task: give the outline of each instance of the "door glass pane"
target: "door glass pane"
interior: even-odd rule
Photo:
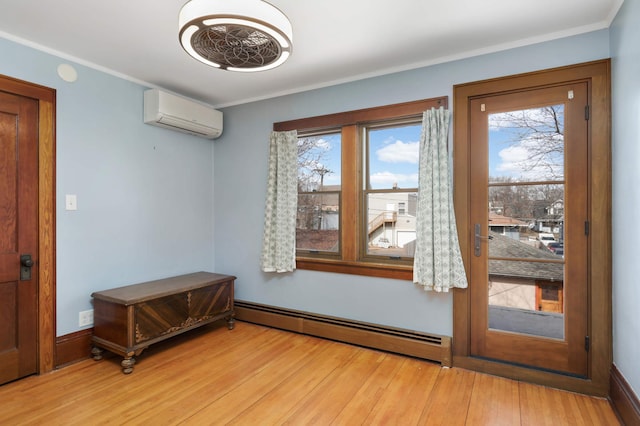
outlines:
[[[374,192],[367,195],[367,254],[391,257],[413,257],[415,250],[416,230],[415,226],[417,199],[417,192]]]
[[[531,184],[497,185],[489,185],[488,216],[489,221],[488,226],[490,232],[511,237],[526,244],[560,256],[564,255],[564,184]],[[520,257],[520,250],[512,253],[502,253],[501,257]]]
[[[564,311],[562,295],[563,289],[564,265],[559,263],[531,262],[504,260],[489,260],[489,288],[488,293],[489,329],[507,331],[559,339],[564,339]],[[496,236],[494,240],[509,240],[508,236]]]
[[[488,285],[488,305],[489,329],[560,339],[564,339],[564,226],[564,111],[563,105],[490,114],[489,146],[488,231],[489,238]]]
[[[490,141],[489,146],[489,170],[490,182],[508,182],[564,180],[564,105],[560,104],[539,108],[489,114]]]

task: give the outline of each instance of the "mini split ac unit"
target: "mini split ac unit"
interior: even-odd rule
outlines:
[[[223,116],[222,112],[188,99],[155,89],[151,89],[144,92],[144,119],[145,123],[178,131],[209,139],[214,139],[222,135],[223,125]]]

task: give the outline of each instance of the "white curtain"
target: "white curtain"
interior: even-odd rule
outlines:
[[[295,248],[297,201],[297,156],[297,131],[272,132],[270,139],[269,165],[265,211],[263,243],[261,263],[261,267],[264,272],[289,272],[295,270]]]
[[[416,246],[414,258],[413,279],[414,283],[423,286],[425,290],[434,290],[438,292],[447,292],[452,287],[467,288],[467,281],[461,255],[454,213],[449,158],[447,149],[450,112],[441,107],[437,109],[432,109],[424,112],[419,152],[419,187],[416,220]]]

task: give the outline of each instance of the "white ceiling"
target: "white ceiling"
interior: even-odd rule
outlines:
[[[288,16],[293,26],[293,53],[289,60],[276,69],[257,73],[235,73],[211,68],[189,57],[180,46],[177,37],[178,13],[185,0],[55,0],[0,0],[0,36],[151,86],[159,87],[221,107],[418,67],[553,39],[608,27],[624,0],[312,0],[273,0],[269,1]]]

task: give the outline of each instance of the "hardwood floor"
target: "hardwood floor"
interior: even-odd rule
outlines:
[[[615,425],[620,424],[607,400],[595,398],[457,369],[442,368],[437,364],[237,321],[235,330],[229,331],[223,323],[206,327],[149,347],[138,359],[132,374],[124,376],[120,370],[120,358],[113,356],[100,361],[86,360],[42,376],[34,376],[0,387],[0,425],[83,425],[92,424],[163,425],[281,425],[330,425]]]

